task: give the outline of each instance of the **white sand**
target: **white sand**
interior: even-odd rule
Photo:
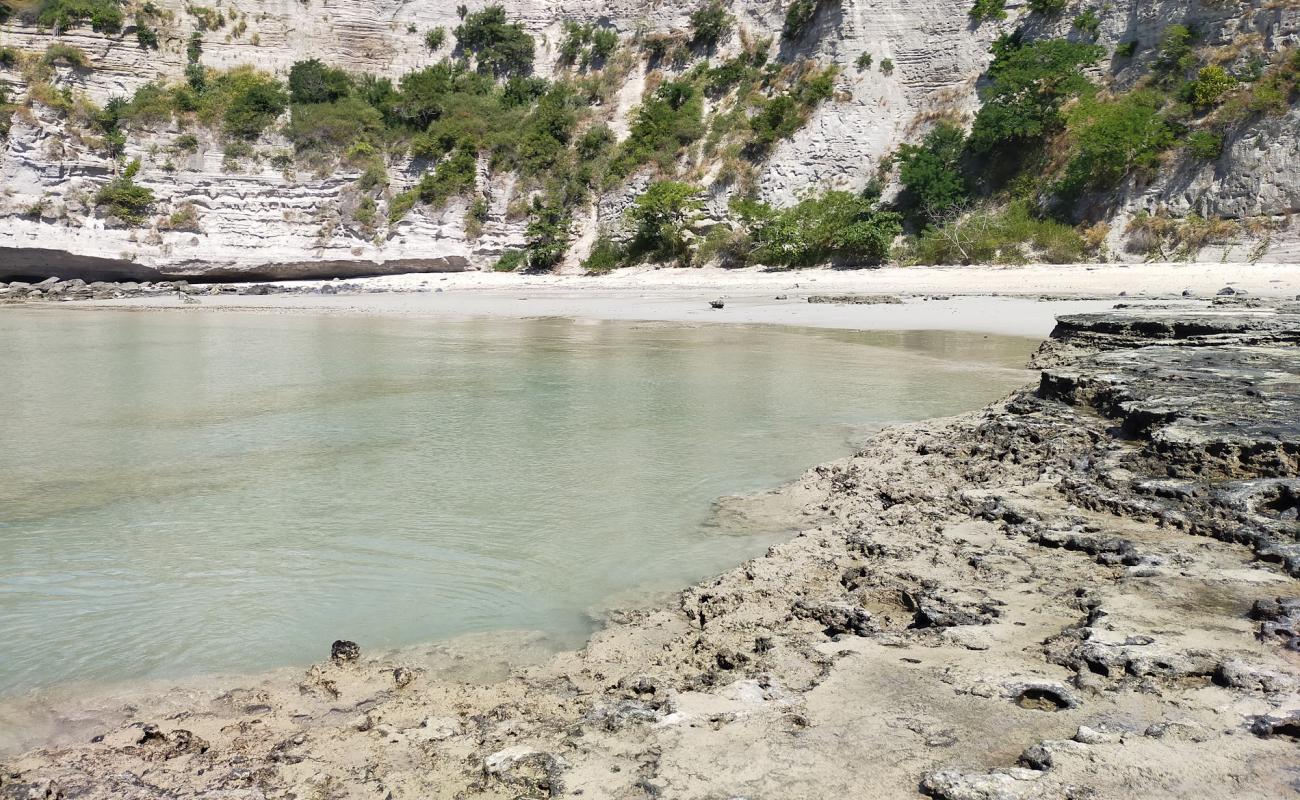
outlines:
[[[636,268],[599,277],[497,273],[408,274],[351,281],[388,292],[338,295],[202,296],[200,305],[183,308],[397,314],[436,317],[494,316],[499,317],[561,316],[589,319],[776,324],[870,330],[959,330],[1039,337],[1047,335],[1057,314],[1106,309],[1115,303],[1177,297],[1186,289],[1203,301],[1229,285],[1255,296],[1288,297],[1300,296],[1300,264],[1035,265],[1020,267],[951,267],[784,271]],[[901,305],[843,305],[806,303],[809,294],[897,294],[906,301]],[[101,307],[160,308],[183,307],[171,296],[79,303]],[[707,304],[713,299],[725,299],[725,309],[715,310]]]

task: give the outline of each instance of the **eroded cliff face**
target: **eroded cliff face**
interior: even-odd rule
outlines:
[[[467,224],[470,200],[455,197],[443,208],[419,206],[395,224],[357,225],[358,170],[345,164],[320,173],[265,157],[292,147],[274,128],[255,143],[259,158],[227,159],[217,132],[173,126],[130,129],[123,158],[110,160],[68,126],[59,113],[37,101],[16,109],[0,161],[0,276],[21,277],[79,274],[96,258],[96,277],[290,277],[490,268],[500,254],[523,244],[526,222],[518,210],[530,190],[509,173],[492,172],[482,158],[477,186],[489,209],[481,224]],[[936,117],[970,116],[978,107],[977,87],[993,38],[1023,24],[1031,36],[1073,36],[1070,11],[1045,24],[1012,2],[1005,21],[974,24],[966,0],[822,2],[802,34],[792,40],[781,35],[787,2],[739,0],[728,5],[737,25],[710,57],[714,64],[740,52],[744,43],[771,37],[771,57],[787,62],[802,59],[839,66],[834,97],[818,106],[807,123],[756,164],[754,184],[767,202],[786,205],[805,192],[825,188],[860,189],[878,173],[881,162],[903,142],[916,140]],[[294,62],[316,57],[334,66],[396,78],[449,55],[454,40],[431,53],[424,33],[439,26],[451,31],[460,22],[455,4],[382,0],[224,0],[213,7],[232,22],[208,32],[186,2],[161,0],[158,51],[139,46],[129,20],[123,34],[103,35],[84,26],[56,34],[14,18],[0,29],[0,45],[37,55],[55,41],[78,47],[88,58],[85,68],[54,63],[52,84],[101,104],[157,79],[180,80],[187,62],[186,41],[195,30],[203,33],[203,65],[220,70],[248,64],[284,78]],[[1300,252],[1288,219],[1300,206],[1300,111],[1233,132],[1218,161],[1181,163],[1151,184],[1128,183],[1117,192],[1110,250],[1124,256],[1123,223],[1138,211],[1268,220],[1267,248],[1253,238],[1229,249],[1228,257],[1285,260]],[[559,46],[565,21],[595,22],[617,29],[624,45],[612,101],[597,113],[618,136],[627,136],[629,118],[663,72],[686,69],[658,66],[637,42],[659,33],[687,31],[693,0],[539,3],[534,0],[508,0],[503,6],[537,41],[535,72],[547,77],[560,73]],[[1167,25],[1180,22],[1197,27],[1201,47],[1223,47],[1249,39],[1271,49],[1300,40],[1300,10],[1292,3],[1125,2],[1107,5],[1097,37],[1108,50],[1132,40],[1149,52]],[[621,225],[623,211],[650,177],[642,169],[574,215],[571,249],[561,269],[576,269],[600,230]],[[137,182],[153,191],[158,201],[147,224],[129,226],[94,208],[92,197],[128,160],[141,159]],[[388,162],[389,194],[415,186],[424,167],[404,157]],[[1099,62],[1096,79],[1131,85],[1147,70],[1136,58],[1132,67]],[[705,177],[717,176],[722,161],[696,147],[681,166]],[[0,67],[15,99],[26,89],[21,69]],[[732,189],[722,184],[712,191],[708,209],[720,217]],[[183,133],[194,134],[197,148],[178,154],[174,145]],[[862,53],[873,55],[874,67],[857,66]]]

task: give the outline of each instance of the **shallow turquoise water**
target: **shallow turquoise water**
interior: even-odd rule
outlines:
[[[615,596],[676,588],[762,551],[777,532],[722,530],[707,524],[716,497],[773,486],[814,463],[850,453],[850,443],[874,424],[943,415],[979,406],[1028,379],[1018,370],[1034,345],[1027,340],[944,333],[867,334],[752,327],[686,327],[558,320],[453,322],[369,317],[6,309],[0,317],[0,692],[250,670],[320,660],[333,638],[355,638],[366,648],[396,646],[478,632],[534,628],[570,644],[590,632],[589,612]]]

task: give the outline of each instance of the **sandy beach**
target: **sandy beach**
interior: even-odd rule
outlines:
[[[600,276],[544,275],[481,272],[400,275],[331,282],[354,289],[336,294],[199,294],[190,305],[173,295],[73,302],[66,305],[137,309],[234,310],[271,312],[358,313],[433,317],[565,317],[594,320],[627,320],[691,323],[769,324],[861,330],[949,330],[1036,337],[1048,335],[1058,314],[1104,310],[1116,304],[1160,300],[1182,302],[1205,301],[1227,287],[1250,297],[1290,299],[1300,294],[1300,264],[1035,265],[1020,267],[921,267],[856,270],[813,269],[797,271],[635,268]],[[900,302],[809,303],[809,297],[863,296]],[[309,291],[325,284],[318,281],[277,284]],[[713,300],[723,300],[723,309],[711,308]]]

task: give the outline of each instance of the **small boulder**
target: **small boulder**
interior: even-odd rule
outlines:
[[[360,657],[361,653],[359,645],[353,641],[345,640],[336,640],[331,647],[331,659],[337,664],[349,663],[357,661]]]

